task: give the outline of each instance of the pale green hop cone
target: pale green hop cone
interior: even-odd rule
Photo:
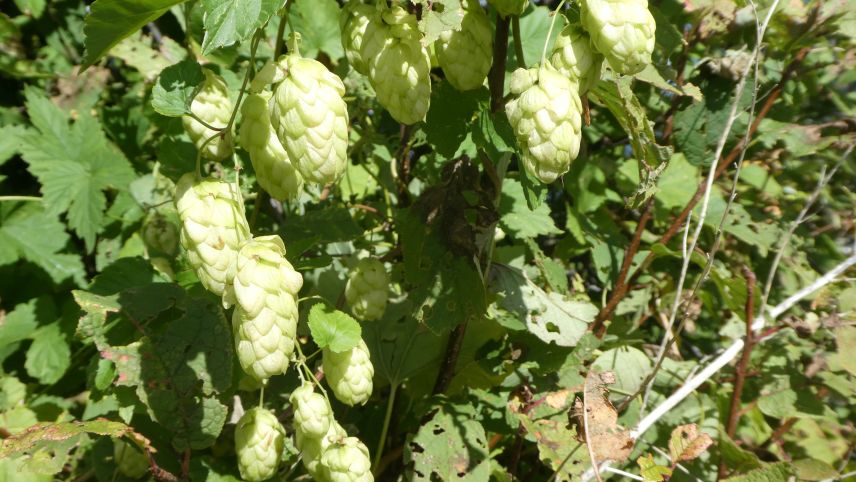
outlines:
[[[290,401],[294,410],[294,415],[293,419],[295,431],[307,437],[311,437],[320,438],[328,432],[333,417],[331,408],[325,397],[321,394],[314,391],[313,383],[305,381],[302,385],[293,391],[290,397]]]
[[[654,50],[656,23],[648,8],[648,0],[580,0],[580,13],[582,26],[589,34],[596,50],[603,54],[612,69],[620,73],[630,75],[640,72],[651,63],[651,55]]]
[[[267,99],[261,94],[249,94],[242,105],[242,122],[240,130],[240,144],[248,151],[259,185],[275,199],[282,201],[295,198],[300,194],[303,183],[303,178],[294,167],[271,125],[268,103]]]
[[[295,444],[301,452],[301,460],[308,473],[314,478],[322,481],[323,473],[321,463],[321,459],[324,452],[331,444],[336,443],[347,437],[347,433],[336,420],[331,419],[331,423],[327,432],[323,437],[313,437],[305,435],[300,432],[295,432]]]
[[[187,173],[176,184],[175,203],[181,222],[180,243],[186,252],[189,263],[205,288],[223,298],[226,305],[230,305],[234,302],[231,286],[237,267],[237,253],[243,242],[250,238],[250,230],[246,219],[242,200],[235,184],[215,179],[204,179],[197,181],[194,173]]]
[[[362,0],[348,0],[340,12],[340,25],[342,44],[349,64],[358,72],[364,75],[368,75],[368,64],[361,54],[363,41],[367,28],[371,22],[379,22],[377,7],[365,4]]]
[[[488,0],[488,3],[493,6],[502,17],[506,17],[514,15],[521,15],[529,4],[529,0]]]
[[[493,29],[484,10],[476,0],[467,0],[462,3],[465,8],[460,30],[448,30],[443,32],[435,44],[437,59],[451,85],[457,89],[462,91],[474,89],[482,86],[491,67],[492,59]]]
[[[323,453],[321,460],[323,472],[329,482],[373,482],[374,478],[371,472],[371,464],[369,452],[366,446],[356,437],[347,437],[337,443],[331,444]]]
[[[336,181],[344,171],[347,163],[348,129],[347,107],[344,100],[345,88],[340,78],[331,72],[319,61],[300,57],[299,53],[291,53],[281,58],[278,63],[287,74],[274,93],[271,111],[272,124],[289,157],[305,181],[323,185]]]
[[[114,439],[113,443],[114,455],[114,460],[120,473],[127,477],[134,479],[140,478],[148,472],[150,465],[146,455],[133,445],[120,439]]]
[[[550,58],[552,65],[562,74],[579,85],[579,91],[581,95],[586,93],[600,78],[603,56],[594,49],[588,34],[578,25],[569,23],[560,33],[556,39]]]
[[[368,63],[369,80],[377,95],[379,103],[385,108],[396,121],[406,124],[414,124],[424,119],[430,105],[431,89],[430,73],[431,63],[428,51],[421,43],[421,34],[418,29],[416,17],[397,5],[381,13],[381,21],[371,22],[367,28],[362,43],[361,55]]]
[[[350,406],[365,404],[372,392],[374,370],[368,349],[364,341],[360,340],[357,346],[342,353],[336,353],[326,347],[323,351],[323,367],[326,379],[336,398],[343,403]]]
[[[581,117],[582,107],[578,92],[578,86],[557,71],[547,62],[544,66],[530,69],[517,69],[511,76],[510,91],[515,97],[506,104],[506,113],[517,138],[524,167],[529,174],[536,177],[543,183],[550,183],[569,170],[570,163],[578,156],[581,139]]]
[[[192,113],[211,127],[223,128],[228,125],[233,108],[225,81],[219,76],[208,69],[202,68],[205,80],[201,88],[192,101],[190,108]],[[232,134],[228,132],[221,136],[219,131],[210,129],[189,115],[184,115],[182,119],[182,124],[192,141],[202,152],[202,156],[211,160],[220,161],[232,154],[233,150]],[[209,142],[205,143],[211,136],[216,136]]]
[[[240,419],[235,427],[235,451],[238,458],[238,466],[242,479],[251,482],[258,482],[266,480],[276,475],[284,445],[285,431],[273,413],[259,407],[248,410]]]
[[[356,267],[349,277],[345,290],[346,300],[352,312],[357,319],[369,321],[378,319],[382,317],[387,306],[390,280],[382,262],[373,258],[367,258],[359,261]]]
[[[236,305],[232,320],[237,356],[244,371],[258,380],[263,380],[286,372],[294,347],[298,317],[297,296],[303,282],[302,277],[285,258],[285,247],[279,235],[256,237],[243,245],[238,254],[236,274],[234,278],[234,290]]]

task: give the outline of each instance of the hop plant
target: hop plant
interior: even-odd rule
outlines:
[[[234,279],[234,290],[236,305],[232,321],[237,355],[240,363],[245,372],[261,381],[285,372],[294,349],[298,317],[297,294],[303,283],[302,277],[285,258],[285,248],[280,236],[273,235],[254,238],[243,245],[237,255],[237,270]]]
[[[506,113],[513,128],[522,152],[522,161],[527,172],[544,183],[551,183],[559,176],[568,171],[571,161],[577,157],[581,140],[581,114],[582,108],[576,85],[546,62],[540,67],[529,69],[517,69],[511,76],[510,91],[515,97],[506,104]]]
[[[259,185],[275,199],[284,200],[296,197],[302,189],[303,178],[296,170],[274,131],[271,125],[268,103],[264,96],[260,94],[249,94],[242,106],[242,123],[240,131],[240,143],[248,151]]]
[[[358,345],[341,353],[336,353],[326,347],[323,352],[323,367],[326,379],[337,399],[347,405],[365,404],[372,392],[374,370],[368,349],[364,341],[360,340]]]
[[[205,179],[197,181],[193,172],[183,175],[176,186],[175,202],[181,223],[180,242],[187,254],[188,260],[204,287],[214,293],[224,297],[224,303],[229,306],[234,302],[231,286],[236,271],[238,250],[242,243],[250,238],[250,230],[244,212],[242,200],[236,184],[214,179]]]
[[[381,261],[373,258],[367,258],[359,261],[355,269],[351,274],[345,288],[345,297],[355,317],[362,320],[375,320],[382,317],[388,301],[389,277]]]
[[[284,445],[285,431],[274,414],[268,410],[258,407],[246,411],[237,423],[235,431],[235,451],[238,458],[238,467],[242,478],[247,481],[256,482],[267,480],[276,474]]]
[[[599,80],[603,56],[593,48],[588,34],[578,24],[568,24],[560,33],[557,38],[550,58],[552,64],[560,73],[579,85],[579,91],[581,95],[587,92]]]
[[[340,12],[340,25],[342,44],[349,63],[356,71],[364,75],[368,75],[368,66],[361,53],[364,36],[370,23],[381,21],[377,16],[377,9],[364,3],[360,0],[348,0]]]
[[[179,240],[179,232],[176,225],[159,212],[156,212],[144,222],[142,235],[145,245],[149,253],[173,257],[177,251]]]
[[[460,91],[469,90],[481,87],[490,69],[492,61],[492,46],[493,30],[484,10],[476,0],[469,0],[462,3],[465,9],[460,30],[448,30],[441,33],[438,41],[434,44],[438,61],[451,85]]]
[[[147,457],[140,451],[131,444],[119,439],[113,440],[114,460],[120,473],[127,477],[134,479],[140,478],[148,472],[149,468],[149,462]]]
[[[429,107],[431,94],[430,70],[431,64],[428,50],[421,44],[421,35],[418,29],[416,17],[400,6],[396,5],[381,13],[380,20],[371,22],[365,32],[362,42],[361,57],[368,60],[368,72],[370,83],[375,90],[380,104],[385,107],[396,121],[406,124],[413,124],[424,119]]]
[[[301,457],[303,464],[307,471],[313,478],[320,479],[323,474],[322,470],[321,461],[322,456],[325,450],[333,444],[347,437],[347,434],[338,422],[331,418],[329,428],[326,434],[322,437],[314,437],[303,434],[299,431],[295,431],[295,444],[301,452]]]
[[[328,402],[324,396],[314,391],[313,386],[311,382],[304,382],[302,385],[293,391],[290,397],[290,401],[294,409],[294,423],[295,431],[309,437],[321,438],[328,432],[332,418],[332,412]]]
[[[506,17],[516,15],[521,15],[525,10],[529,3],[529,0],[487,0],[497,11],[502,17]]]
[[[347,106],[343,98],[346,89],[341,79],[316,60],[303,58],[292,48],[292,52],[279,60],[281,67],[287,74],[275,91],[271,112],[272,125],[289,156],[304,180],[322,185],[336,181],[344,171],[347,162],[348,122]],[[296,38],[291,43],[296,48]]]
[[[205,80],[200,90],[196,95],[191,103],[190,110],[194,115],[212,127],[224,128],[228,125],[233,108],[225,81],[218,75],[208,69],[203,69]],[[189,115],[184,115],[182,119],[183,126],[191,139],[205,158],[217,161],[222,160],[233,153],[233,145],[231,133],[211,129]],[[213,135],[213,139],[207,142]]]
[[[373,482],[369,452],[366,446],[357,437],[347,437],[329,446],[324,452],[321,459],[321,464],[325,478],[331,482]]]
[[[654,49],[656,23],[648,8],[648,0],[581,0],[580,11],[582,26],[590,34],[593,45],[606,59],[612,69],[620,73],[630,75],[640,72],[651,62],[651,55]]]

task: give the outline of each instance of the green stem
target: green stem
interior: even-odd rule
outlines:
[[[0,202],[5,201],[31,201],[42,202],[43,198],[36,196],[8,195],[10,196],[0,196]]]
[[[275,62],[282,53],[284,42],[284,32],[286,24],[288,17],[288,4],[283,11],[278,27],[276,39],[275,44],[273,60]]]
[[[377,471],[384,449],[392,414],[397,388],[397,384],[391,384],[386,410],[381,433],[373,464],[372,465],[374,471]]]
[[[524,68],[527,66],[525,61],[520,30],[520,21],[519,16],[516,15],[511,18],[513,37],[516,59],[519,67]],[[548,40],[549,42],[549,35]]]
[[[552,34],[555,25],[556,17],[560,15],[560,11],[562,8],[566,0],[562,0],[554,10],[547,36],[542,52],[541,61],[541,66],[543,66],[545,62],[546,58],[546,54]]]

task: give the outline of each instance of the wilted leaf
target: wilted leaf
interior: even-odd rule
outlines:
[[[575,409],[581,434],[597,461],[611,460],[620,462],[627,459],[635,443],[628,432],[617,424],[618,417],[615,409],[606,397],[606,390],[605,385],[614,383],[615,377],[610,373],[599,374],[591,370],[586,377],[583,399],[576,402]]]
[[[670,456],[673,464],[683,461],[688,461],[697,458],[713,444],[713,440],[708,434],[700,432],[696,424],[687,424],[675,428],[672,432],[669,443]]]

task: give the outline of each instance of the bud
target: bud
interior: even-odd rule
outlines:
[[[294,423],[295,431],[309,437],[322,438],[329,430],[332,418],[332,411],[325,397],[321,394],[314,392],[313,384],[310,382],[305,382],[291,393],[290,401],[294,409]]]
[[[367,258],[359,261],[355,269],[351,274],[345,288],[345,297],[355,317],[361,320],[375,320],[382,317],[388,303],[389,278],[382,262],[373,258]]]
[[[465,9],[460,30],[448,30],[443,32],[435,44],[437,59],[451,85],[459,90],[470,90],[482,86],[491,67],[492,59],[493,29],[484,10],[476,0],[469,0],[462,2]]]
[[[313,437],[301,434],[301,432],[295,432],[295,443],[297,447],[301,452],[301,459],[308,473],[314,478],[319,479],[322,474],[321,460],[323,453],[330,445],[339,441],[347,437],[347,433],[336,421],[331,418],[330,426],[326,434],[322,437]]]
[[[321,462],[326,479],[332,482],[373,482],[369,452],[366,446],[357,437],[348,437],[329,446],[322,455]]]
[[[580,15],[582,26],[590,34],[593,45],[606,59],[614,71],[629,75],[638,73],[651,63],[651,56],[655,43],[656,22],[649,10],[647,0],[580,0]]]
[[[267,480],[276,474],[284,445],[285,431],[274,414],[267,410],[258,407],[249,410],[241,417],[236,426],[235,433],[235,449],[238,460],[238,467],[242,478],[247,481],[256,482]]]
[[[580,94],[586,93],[599,80],[603,56],[593,49],[589,36],[579,25],[569,24],[560,33],[557,38],[550,58],[552,64],[560,73],[579,85]]]
[[[210,126],[218,128],[224,128],[228,125],[233,108],[225,81],[221,77],[210,70],[203,68],[205,79],[200,90],[196,95],[191,103],[190,110],[194,115]],[[218,161],[223,159],[232,154],[233,150],[231,133],[210,129],[189,115],[184,115],[181,122],[189,136],[198,149],[202,151],[202,156],[208,159]],[[205,143],[212,137],[211,141]]]
[[[336,353],[326,347],[323,351],[323,369],[328,383],[337,399],[343,403],[350,406],[366,403],[372,393],[374,369],[370,359],[369,351],[364,341],[360,340],[357,346],[342,353]]]

